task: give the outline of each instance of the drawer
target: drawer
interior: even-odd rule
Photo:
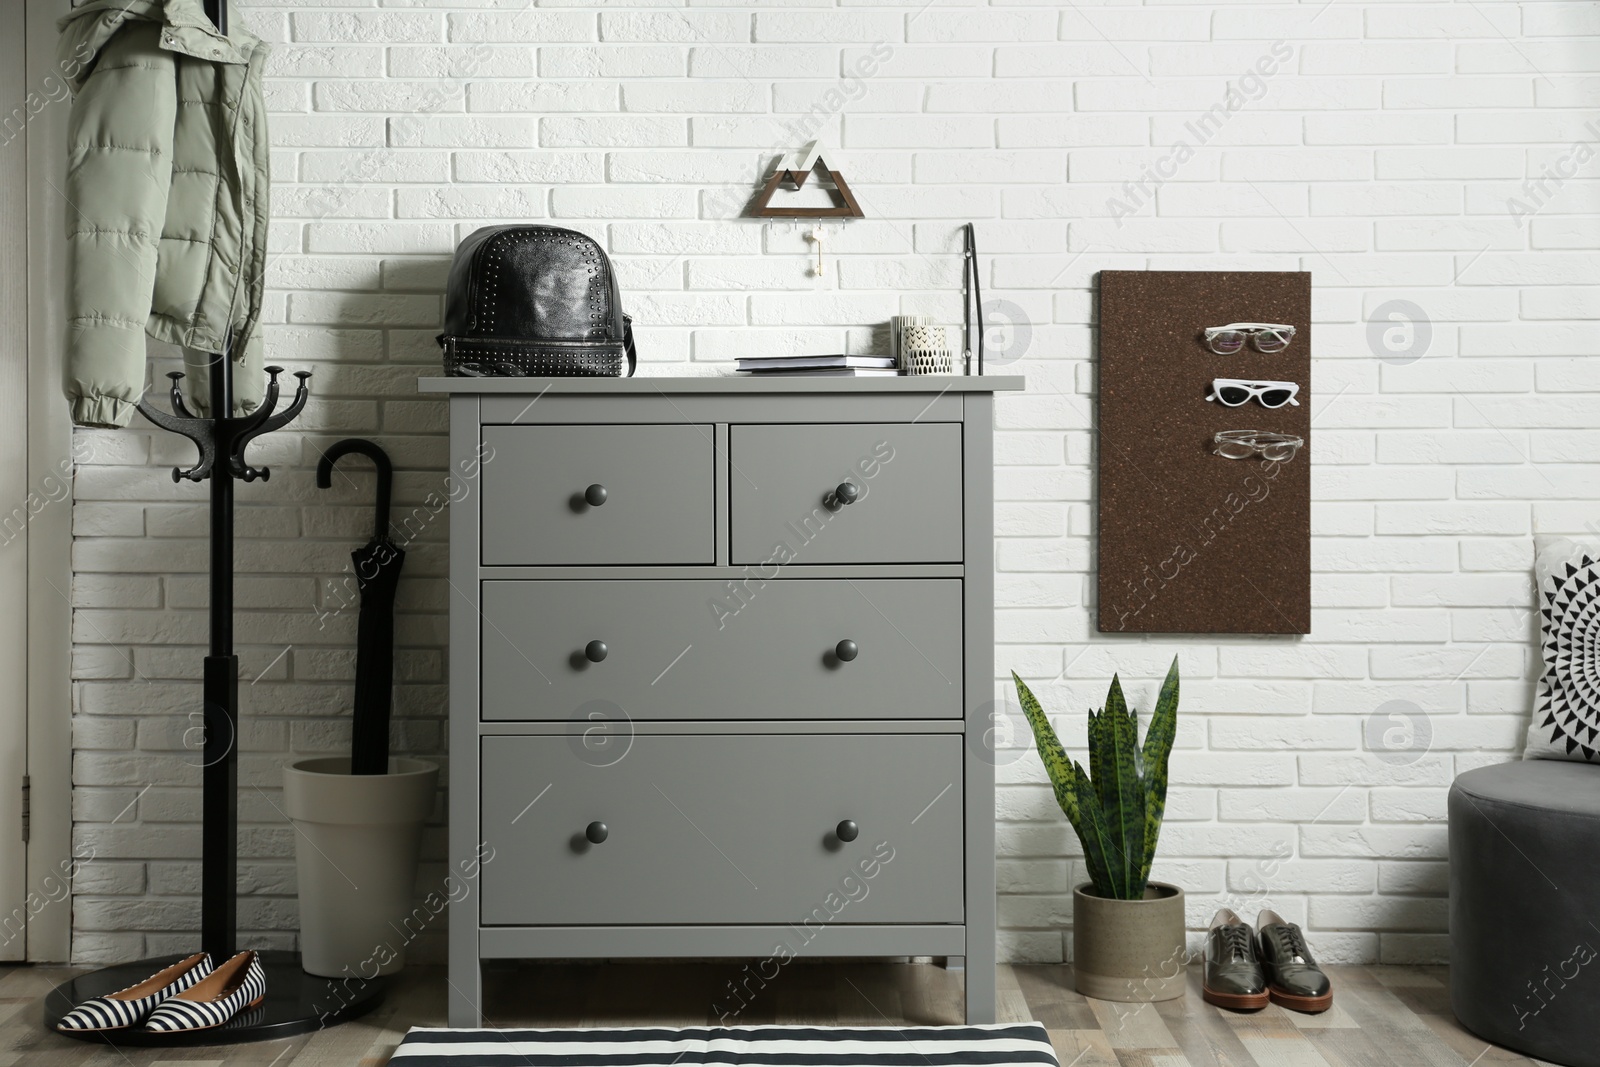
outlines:
[[[736,563],[788,562],[797,566],[828,563],[888,563],[959,562],[963,555],[961,426],[953,424],[847,424],[843,425],[737,425],[730,428],[732,560]],[[847,482],[857,490],[857,498],[846,506],[836,488]]]
[[[756,736],[640,735],[622,760],[603,767],[583,761],[567,736],[485,737],[482,742],[482,834],[493,855],[481,868],[481,922],[490,925],[566,924],[951,923],[963,921],[962,755],[960,735]],[[847,819],[859,827],[855,841],[840,842],[836,827]],[[594,821],[606,825],[605,841],[591,845],[585,831]]]
[[[714,559],[715,498],[713,428],[698,425],[564,426],[486,426],[482,467],[482,560],[485,565],[625,565],[712,563]],[[596,507],[584,498],[590,485],[605,488],[604,502]]]
[[[482,717],[486,720],[574,720],[597,710],[589,702],[603,701],[608,716],[647,720],[959,718],[962,706],[962,587],[958,579],[779,579],[738,583],[717,580],[491,581],[482,585]],[[585,650],[596,640],[606,646],[602,660],[590,661]],[[841,662],[838,645],[855,642],[855,659]]]

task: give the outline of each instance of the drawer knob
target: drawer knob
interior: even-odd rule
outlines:
[[[855,841],[859,835],[859,827],[855,821],[847,819],[839,822],[835,829],[836,835],[841,842],[847,843]]]
[[[584,496],[585,501],[592,507],[602,506],[608,500],[608,491],[603,485],[596,483],[588,486],[585,491]]]
[[[607,841],[609,834],[609,830],[605,823],[598,821],[593,821],[586,827],[585,836],[588,841],[597,845]]]
[[[835,495],[841,504],[848,505],[856,501],[859,495],[859,490],[857,486],[847,481],[839,484],[835,490]]]
[[[859,646],[852,640],[846,639],[839,642],[835,648],[835,655],[842,662],[850,662],[856,659],[859,653]]]
[[[585,647],[585,656],[590,662],[599,663],[606,659],[609,651],[608,646],[601,640],[591,640]]]

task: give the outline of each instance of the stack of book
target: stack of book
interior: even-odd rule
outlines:
[[[893,376],[899,373],[892,356],[825,354],[742,358],[737,361],[737,369],[741,372],[763,375],[843,376]]]

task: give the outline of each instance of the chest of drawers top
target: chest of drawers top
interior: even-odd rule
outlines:
[[[534,395],[662,396],[675,395],[864,395],[997,393],[1024,389],[1025,379],[1022,375],[958,376],[933,375],[874,377],[707,375],[658,376],[646,375],[627,378],[570,377],[550,378],[524,377],[423,377],[418,380],[418,392],[431,393],[495,395],[515,394]]]

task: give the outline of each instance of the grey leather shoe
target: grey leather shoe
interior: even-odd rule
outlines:
[[[1269,999],[1265,977],[1257,953],[1254,931],[1230,909],[1222,908],[1215,915],[1208,931],[1202,988],[1203,998],[1206,1002],[1229,1009],[1260,1009],[1268,1005]]]
[[[1263,910],[1258,917],[1259,951],[1272,1002],[1294,1010],[1313,1013],[1327,1010],[1332,1004],[1331,984],[1312,956],[1299,926],[1285,921],[1272,910]]]

